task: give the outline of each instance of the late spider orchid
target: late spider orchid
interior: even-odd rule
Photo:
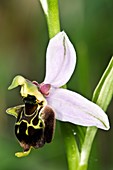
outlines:
[[[14,115],[17,119],[15,126],[15,133],[20,143],[24,150],[24,152],[15,153],[18,157],[25,156],[29,153],[31,148],[38,148],[43,146],[47,141],[47,143],[51,142],[54,130],[55,122],[55,118],[61,121],[68,122],[78,125],[87,126],[95,126],[102,129],[107,130],[109,129],[109,121],[107,116],[103,110],[97,105],[85,98],[79,94],[66,89],[60,88],[68,82],[74,71],[76,63],[76,54],[73,46],[67,36],[65,32],[60,32],[54,37],[50,40],[47,48],[46,59],[46,72],[44,81],[40,84],[34,81],[30,81],[21,76],[16,76],[13,80],[12,84],[10,85],[9,89],[12,89],[20,85],[22,90],[20,92],[23,99],[24,104],[14,107],[7,109],[7,113]]]

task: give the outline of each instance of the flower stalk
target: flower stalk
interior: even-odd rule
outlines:
[[[64,141],[66,150],[67,157],[68,163],[68,169],[71,170],[75,170],[73,169],[77,170],[79,163],[80,155],[77,144],[75,141],[75,137],[73,132],[72,130],[72,126],[68,123],[64,123],[60,122],[60,125]]]
[[[60,33],[60,28],[59,15],[58,4],[58,0],[40,0],[44,13],[46,17],[48,29],[49,34],[49,38],[51,38],[55,36],[59,31]]]

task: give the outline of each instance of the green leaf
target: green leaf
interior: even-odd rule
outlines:
[[[99,105],[104,111],[106,110],[111,100],[113,92],[113,57],[112,57],[108,65],[108,66],[105,71],[102,77],[99,82],[99,83],[96,88],[93,95],[93,101]]]
[[[105,111],[106,111],[109,104],[111,100],[113,92],[113,57],[112,57],[103,75],[102,76],[102,77],[99,82],[93,94],[93,98],[92,100],[97,104]],[[88,161],[92,145],[93,141],[97,131],[97,128],[95,127],[88,127],[86,131],[86,133],[82,147],[81,153],[80,156],[79,168],[76,170],[86,170],[88,165]]]

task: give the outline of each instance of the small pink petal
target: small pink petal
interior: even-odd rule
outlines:
[[[50,90],[51,86],[50,84],[46,84],[42,83],[39,85],[39,89],[42,94],[46,96],[48,95]]]
[[[55,87],[60,87],[67,83],[72,75],[74,71],[76,62],[76,54],[73,46],[65,32],[60,32],[54,37],[50,40],[47,50],[46,59],[46,73],[44,83],[46,84],[50,84]]]
[[[80,95],[74,92],[65,89],[61,89],[59,88],[57,89],[53,89],[47,98],[46,97],[49,106],[50,105],[55,111],[56,113],[56,119],[60,120],[61,121],[70,122],[78,125],[87,126],[95,126],[102,129],[107,130],[109,129],[109,121],[107,116],[103,110],[97,105]]]

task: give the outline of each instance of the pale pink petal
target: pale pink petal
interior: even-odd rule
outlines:
[[[54,37],[50,40],[47,50],[46,59],[46,73],[44,83],[46,84],[50,84],[54,86],[55,87],[60,87],[67,83],[72,75],[75,67],[76,61],[76,54],[73,46],[66,34],[65,32],[60,32]]]
[[[50,105],[54,110],[56,114],[56,119],[67,122],[70,122],[78,125],[87,126],[95,126],[102,129],[107,130],[109,129],[109,121],[107,116],[103,110],[97,105],[80,95],[74,92],[65,89],[61,89],[60,88],[56,89],[53,89],[47,99],[48,105]]]

